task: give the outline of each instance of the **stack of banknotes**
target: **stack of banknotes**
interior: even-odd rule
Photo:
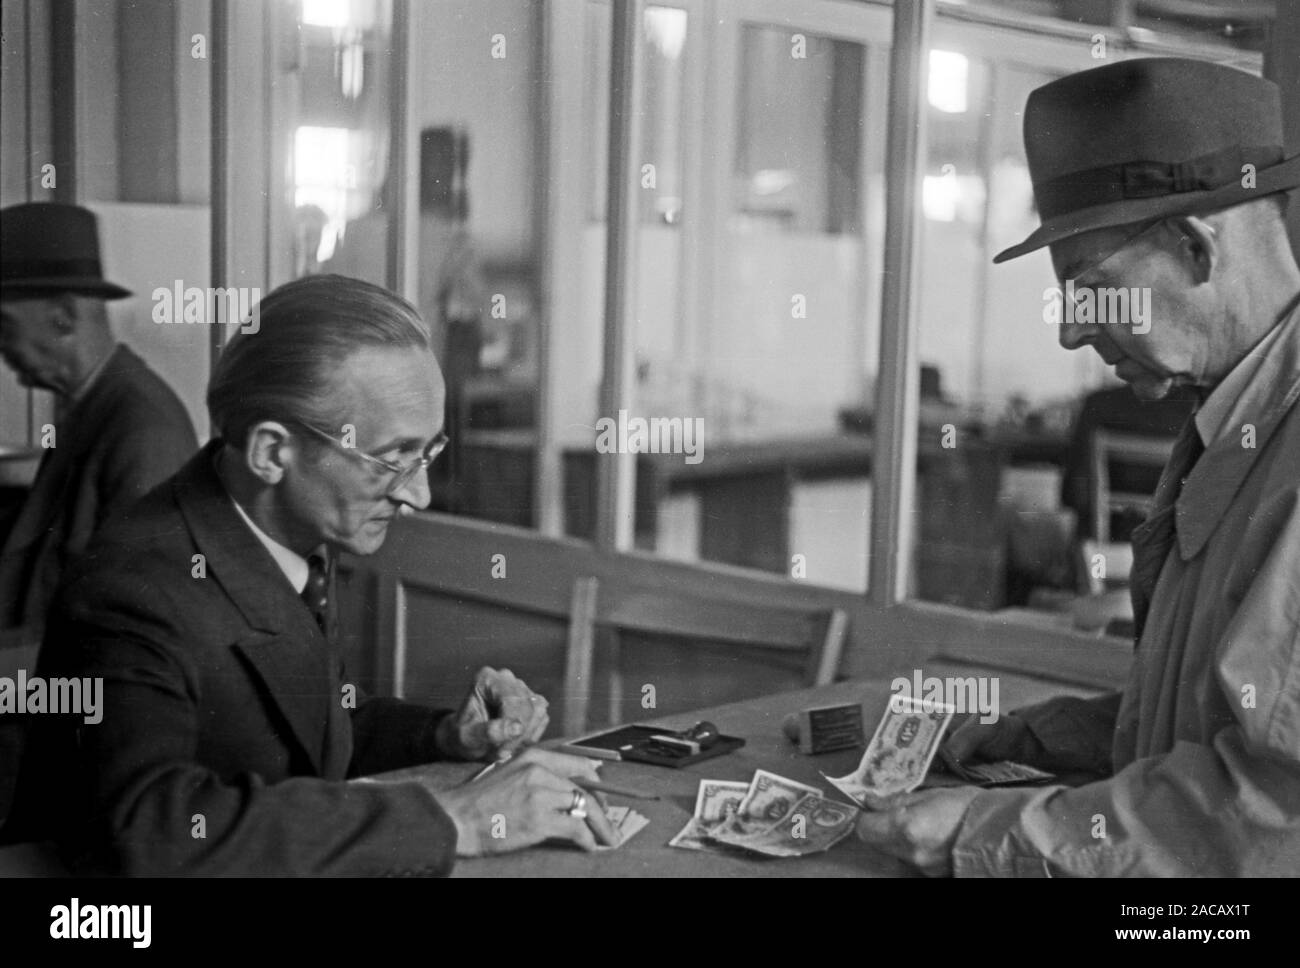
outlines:
[[[877,727],[854,773],[839,777],[822,776],[855,804],[827,799],[821,790],[760,769],[749,783],[703,779],[699,785],[694,816],[670,842],[670,846],[694,850],[742,850],[779,857],[801,856],[826,850],[848,836],[861,809],[876,810],[889,808],[892,799],[915,790],[924,782],[955,709],[949,705],[895,695]],[[1024,764],[1003,762],[956,767],[957,781],[987,786],[1042,781],[1053,776]]]
[[[827,799],[821,790],[760,769],[749,782],[702,780],[698,790],[694,816],[670,842],[670,846],[693,850],[742,851],[777,857],[797,857],[824,851],[851,834],[858,809],[850,805]]]

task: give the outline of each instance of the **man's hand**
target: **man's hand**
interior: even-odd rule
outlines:
[[[438,745],[444,754],[452,758],[479,760],[490,757],[504,758],[539,740],[549,724],[548,703],[508,670],[495,670],[484,666],[476,675],[473,687],[459,711],[444,720],[439,729]]]
[[[930,877],[949,876],[952,872],[951,851],[956,841],[962,820],[970,803],[981,791],[973,787],[938,789],[900,795],[892,801],[888,809],[877,812],[864,812],[857,822],[857,831],[859,838],[887,854],[911,864]]]
[[[1000,716],[991,723],[981,723],[977,715],[971,713],[960,726],[953,730],[940,748],[940,756],[945,764],[963,765],[969,762],[994,762],[1004,760],[1032,763],[1043,750],[1022,720],[1013,715]]]
[[[507,852],[552,839],[569,841],[592,851],[599,844],[614,845],[616,836],[597,796],[582,792],[568,777],[599,780],[590,762],[582,758],[531,748],[478,780],[452,790],[436,793],[436,798],[455,823],[458,835],[457,856],[465,857]],[[586,816],[573,812],[578,802]]]

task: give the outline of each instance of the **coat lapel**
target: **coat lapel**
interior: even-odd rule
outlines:
[[[214,470],[213,459],[222,443],[214,440],[201,450],[173,481],[174,496],[201,553],[205,556],[208,579],[218,581],[254,633],[234,646],[253,668],[288,724],[318,773],[324,775],[326,738],[334,688],[328,645],[307,609],[277,564],[240,517]]]
[[[1130,580],[1130,596],[1134,612],[1135,640],[1140,642],[1151,599],[1165,562],[1175,542],[1175,520],[1176,500],[1183,485],[1183,479],[1194,465],[1201,451],[1199,434],[1193,418],[1189,418],[1181,431],[1155,491],[1152,510],[1147,519],[1132,532],[1131,541],[1134,557]]]
[[[1221,522],[1258,458],[1300,396],[1300,305],[1296,305],[1280,324],[1282,330],[1239,400],[1233,402],[1229,420],[1253,426],[1253,446],[1245,446],[1244,426],[1213,440],[1188,471],[1186,465],[1198,433],[1194,418],[1185,425],[1155,492],[1152,514],[1131,535],[1135,555],[1130,589],[1139,641],[1155,587],[1167,556],[1176,542],[1181,560],[1188,561],[1200,553]]]
[[[72,491],[86,477],[90,449],[110,428],[103,426],[113,408],[106,405],[117,392],[134,358],[126,348],[119,345],[85,396],[55,418],[55,446],[44,453],[30,492],[0,550],[0,613],[0,625],[19,624],[37,610],[35,601],[49,590],[42,587],[42,561],[49,555],[61,556],[69,537],[71,506],[75,501]]]

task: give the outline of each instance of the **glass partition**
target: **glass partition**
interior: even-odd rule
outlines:
[[[292,249],[291,278],[326,271],[388,285],[388,232],[393,213],[388,191],[391,142],[392,9],[389,0],[301,0],[292,29],[295,69],[283,76],[285,116],[276,133],[287,178],[283,199],[289,213],[288,234]]]

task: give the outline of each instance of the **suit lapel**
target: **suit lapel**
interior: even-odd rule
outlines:
[[[323,774],[330,706],[336,699],[328,645],[306,607],[272,557],[243,522],[213,468],[213,459],[221,443],[215,440],[204,447],[173,481],[173,493],[205,562],[208,579],[218,582],[254,632],[234,646],[253,668],[319,774]]]
[[[233,646],[253,668],[272,701],[287,722],[318,775],[327,775],[325,749],[330,711],[328,699],[330,685],[326,669],[320,661],[322,651],[314,647],[310,640],[286,635],[255,634]]]

